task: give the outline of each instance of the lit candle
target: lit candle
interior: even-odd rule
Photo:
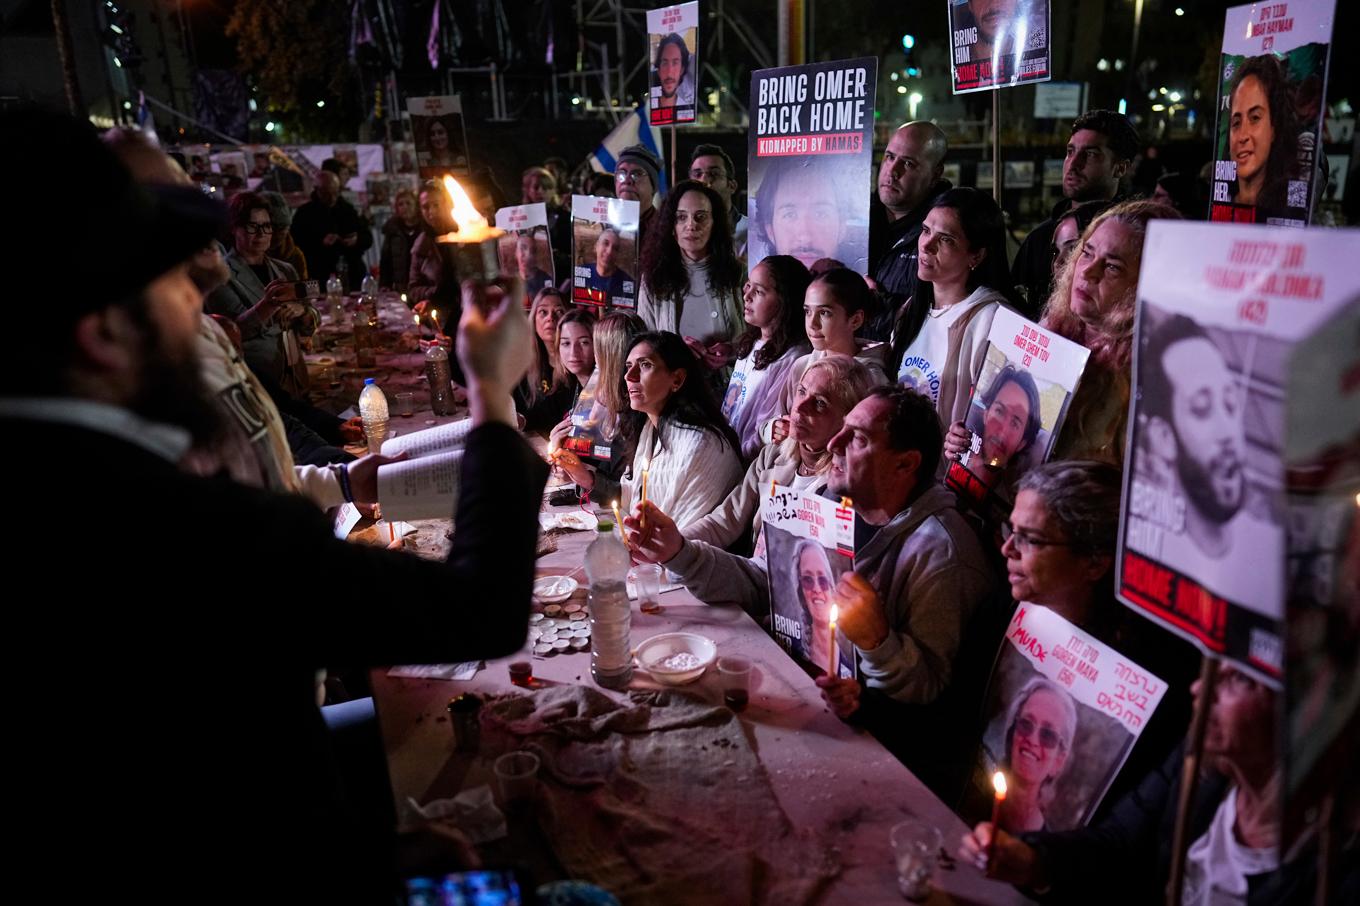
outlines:
[[[613,512],[615,516],[615,523],[618,528],[620,539],[626,543],[626,539],[624,535],[622,524],[622,518],[620,512],[619,503],[617,499],[612,504]]]
[[[640,513],[640,528],[645,530],[645,505],[647,501],[648,470],[644,469],[641,474]]]
[[[827,672],[829,676],[834,677],[838,676],[837,664],[838,658],[838,647],[836,637],[836,630],[838,615],[838,605],[832,604],[829,619],[829,632],[830,636],[829,647],[828,668]]]
[[[987,860],[989,867],[994,855],[1001,814],[1001,807],[1006,795],[1007,789],[1006,779],[1003,772],[998,770],[993,774],[992,781],[994,787],[995,795],[991,821],[992,831],[987,850]]]
[[[453,245],[459,276],[484,281],[495,281],[499,276],[498,243],[504,232],[489,225],[458,182],[452,176],[444,175],[443,185],[450,202],[450,217],[456,227],[456,231],[437,237],[436,242]]]

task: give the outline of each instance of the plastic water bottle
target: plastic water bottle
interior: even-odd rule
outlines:
[[[387,434],[389,415],[388,405],[385,396],[373,378],[366,378],[359,399],[359,408],[369,453],[379,453]]]
[[[432,345],[425,351],[425,372],[429,389],[431,409],[435,415],[451,415],[456,410],[451,383],[451,371],[448,353],[442,346]]]
[[[344,289],[339,277],[336,273],[332,273],[326,283],[326,302],[334,323],[337,327],[344,323]]]
[[[370,325],[378,327],[379,321],[378,313],[379,287],[377,277],[371,272],[365,275],[361,285],[361,312],[366,315]]]
[[[600,521],[597,525],[597,537],[590,545],[585,556],[585,567],[589,582],[589,602],[591,625],[591,673],[596,683],[607,688],[625,688],[631,680],[633,671],[630,638],[631,611],[625,584],[630,561],[628,550],[616,534],[612,522]]]

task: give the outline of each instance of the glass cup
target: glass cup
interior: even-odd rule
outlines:
[[[414,393],[407,391],[395,393],[395,402],[396,414],[400,417],[410,417],[414,415]]]
[[[891,828],[890,837],[898,878],[899,891],[906,899],[917,902],[927,899],[931,889],[931,880],[943,839],[939,830],[921,821],[912,819],[900,823]]]
[[[540,759],[533,752],[519,751],[500,756],[494,763],[493,768],[503,807],[507,809],[520,808],[532,803],[535,795]]]
[[[640,611],[644,613],[659,613],[662,609],[659,599],[661,576],[661,565],[654,564],[639,564],[634,569],[634,578]]]
[[[334,365],[329,364],[322,367],[319,371],[317,385],[332,389],[340,388],[341,384],[339,373],[337,369]]]
[[[752,664],[748,658],[737,656],[724,656],[718,658],[716,664],[725,704],[734,711],[739,712],[745,709],[749,701]]]

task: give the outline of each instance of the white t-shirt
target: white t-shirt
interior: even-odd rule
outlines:
[[[994,294],[987,287],[980,287],[964,299],[946,309],[931,309],[918,335],[904,352],[896,382],[905,384],[928,396],[938,409],[942,374],[948,360],[950,328],[972,309],[991,300]]]
[[[722,403],[722,413],[729,423],[735,425],[739,415],[747,402],[754,397],[755,390],[768,376],[770,369],[758,370],[753,366],[756,354],[767,342],[763,339],[757,339],[750,353],[736,362],[729,384]]]
[[[1275,871],[1279,865],[1277,848],[1253,849],[1239,843],[1233,830],[1236,818],[1236,788],[1232,787],[1227,793],[1206,833],[1191,844],[1188,852],[1182,902],[1186,906],[1241,906],[1247,902],[1247,877]]]

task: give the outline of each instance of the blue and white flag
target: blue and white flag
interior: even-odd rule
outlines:
[[[622,120],[594,151],[589,160],[591,168],[598,172],[613,173],[620,153],[631,145],[641,144],[663,161],[658,188],[662,190],[668,183],[661,147],[661,133],[659,127],[648,125],[648,113],[644,104]]]

